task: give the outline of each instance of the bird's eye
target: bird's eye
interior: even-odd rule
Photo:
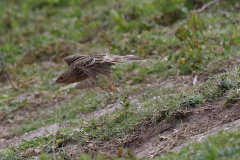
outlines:
[[[60,77],[60,80],[63,80],[63,77]]]

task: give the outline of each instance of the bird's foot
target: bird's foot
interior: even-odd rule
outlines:
[[[111,80],[109,76],[109,78],[103,85],[103,81],[102,80],[101,89],[108,92],[117,92],[117,89],[112,85],[114,85],[114,81],[111,85]],[[107,82],[108,84],[106,87]]]

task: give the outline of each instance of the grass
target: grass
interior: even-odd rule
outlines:
[[[66,143],[76,143],[85,145],[113,138],[123,138],[128,135],[135,135],[134,131],[138,126],[150,125],[167,118],[173,118],[175,110],[183,110],[197,106],[206,100],[217,101],[220,97],[225,99],[225,107],[238,102],[239,74],[239,68],[234,68],[231,72],[215,75],[220,67],[231,58],[239,56],[239,25],[237,7],[240,2],[233,0],[213,5],[207,10],[192,16],[189,11],[209,2],[204,0],[199,2],[183,0],[179,1],[146,1],[142,0],[102,1],[98,0],[90,1],[43,0],[39,1],[26,0],[22,1],[10,0],[2,0],[0,4],[0,50],[4,55],[4,60],[13,80],[19,87],[18,91],[13,89],[2,72],[0,74],[0,80],[4,82],[0,84],[0,113],[6,114],[2,121],[12,120],[17,127],[11,131],[16,136],[52,124],[58,123],[66,127],[58,131],[58,135],[50,135],[23,142],[23,144],[6,149],[0,153],[13,158],[30,158],[36,155],[28,152],[27,148],[33,148],[50,154]],[[108,52],[121,55],[134,54],[148,61],[139,63],[127,63],[113,66],[113,77],[119,92],[110,95],[105,92],[92,90],[88,91],[78,90],[61,85],[56,87],[51,86],[57,76],[67,69],[67,65],[63,63],[63,57],[72,54],[84,54],[89,55]],[[230,156],[227,152],[237,156],[237,150],[229,148],[225,151],[223,146],[235,146],[223,140],[220,144],[214,144],[216,140],[209,138],[207,142],[192,144],[199,152],[188,152],[186,148],[177,153],[168,153],[155,159],[171,159],[193,156],[189,159],[196,159],[205,154],[205,159],[211,159]],[[192,87],[187,80],[182,82],[178,80],[172,87],[164,87],[169,77],[188,77],[185,75],[201,75],[201,72],[210,75],[209,80],[199,85]],[[79,115],[105,108],[112,103],[122,103],[124,109],[109,113],[97,119],[85,118]],[[237,131],[218,134],[217,136],[226,137],[230,136],[237,139]],[[56,156],[63,157],[67,156],[67,151],[58,150]],[[15,114],[20,110],[29,111],[26,115],[19,117]],[[187,23],[180,27],[179,24],[187,17],[189,17]],[[169,33],[177,27],[180,29],[175,35]],[[131,103],[131,99],[137,99],[139,103]],[[47,159],[48,155],[41,154],[42,159]],[[82,159],[89,159],[88,155],[82,155]],[[206,145],[214,150],[206,151]]]
[[[230,99],[235,99],[232,96],[234,91],[237,92],[239,87],[239,68],[231,72],[222,74],[209,80],[201,85],[194,87],[180,87],[171,91],[164,92],[164,88],[161,87],[150,90],[145,94],[149,97],[144,96],[140,97],[140,105],[132,105],[130,104],[128,108],[124,110],[117,110],[98,119],[81,119],[72,118],[74,119],[64,123],[70,125],[68,128],[59,130],[55,138],[51,135],[44,137],[37,138],[31,141],[24,141],[24,143],[11,149],[16,151],[16,150],[20,151],[29,148],[34,148],[36,147],[41,150],[47,152],[46,147],[51,148],[59,143],[63,144],[70,141],[73,142],[77,142],[83,144],[89,144],[95,141],[106,140],[110,138],[122,138],[126,136],[126,133],[134,135],[135,126],[150,125],[168,117],[171,118],[176,110],[186,109],[190,107],[197,107],[197,104],[204,103],[203,99],[207,99],[213,101],[223,96],[229,104]],[[231,149],[229,152],[237,154],[238,152],[228,144],[227,138],[223,138],[221,143],[217,143],[217,138],[207,138],[209,139],[200,144],[191,144],[191,147],[195,148],[196,152],[188,152],[186,148],[184,148],[178,153],[171,153],[165,154],[166,158],[177,157],[179,156],[183,159],[191,153],[194,157],[201,157],[201,155],[209,156],[206,153],[210,156],[216,157],[220,154],[226,156],[233,156],[233,154],[224,153]],[[234,136],[237,140],[238,133],[227,132],[216,136]],[[226,147],[226,151],[221,146],[225,146],[225,142],[230,148]],[[214,148],[213,152],[209,152],[212,150],[206,149],[207,144],[209,148]],[[50,117],[43,117],[50,122]],[[231,101],[231,104],[236,103],[236,101]],[[230,84],[226,89],[226,83]],[[158,158],[164,160],[164,156]],[[214,145],[219,147],[215,150]],[[40,125],[42,124],[34,124],[33,126]]]
[[[182,160],[191,159],[229,159],[233,160],[235,159],[239,159],[239,135],[239,130],[236,130],[232,131],[224,131],[220,132],[217,134],[204,139],[202,142],[196,142],[191,144],[184,147],[179,151],[172,151],[159,157],[154,158],[154,160],[166,160],[164,159],[173,160],[178,159]],[[51,159],[51,156],[48,156],[44,153],[39,156],[40,159],[46,160]],[[80,159],[91,159],[90,155],[83,154]],[[135,159],[134,155],[129,154],[124,157],[124,158],[129,159]],[[98,159],[103,159],[104,157],[103,155],[99,155],[95,158]],[[6,151],[6,154],[8,154],[8,151]]]
[[[236,131],[223,131],[217,134],[204,139],[203,142],[199,143],[192,143],[192,144],[182,148],[181,151],[177,152],[171,152],[166,154],[166,155],[154,158],[156,160],[162,160],[167,159],[171,160],[178,159],[228,159],[230,160],[239,159],[239,142],[238,140],[240,135],[239,134],[239,130],[234,130]]]

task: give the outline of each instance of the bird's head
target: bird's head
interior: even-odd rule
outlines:
[[[89,78],[87,74],[86,75],[83,71],[79,71],[75,72],[77,71],[75,70],[70,69],[66,71],[59,76],[56,81],[52,84],[53,86],[57,84],[68,84],[78,82],[86,79]]]
[[[72,75],[71,70],[70,72],[69,70],[65,72],[60,75],[57,79],[52,85],[55,86],[57,84],[67,84],[72,83],[72,80],[71,80],[73,76],[70,75]]]

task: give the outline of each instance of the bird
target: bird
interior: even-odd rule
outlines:
[[[131,55],[120,56],[118,55],[113,55],[108,53],[106,54],[98,54],[90,56],[91,55],[71,55],[64,58],[64,60],[67,64],[69,67],[65,72],[60,75],[52,85],[54,86],[57,84],[69,84],[78,82],[82,82],[89,79],[96,80],[99,76],[100,75],[109,77],[109,80],[110,80],[111,72],[111,66],[115,65],[117,63],[121,63],[127,61],[145,61],[137,56]],[[109,81],[109,85],[107,90],[106,86],[104,89],[104,86],[107,82],[103,85],[101,87],[103,90],[108,91],[115,91],[112,87],[113,83],[112,86]]]

